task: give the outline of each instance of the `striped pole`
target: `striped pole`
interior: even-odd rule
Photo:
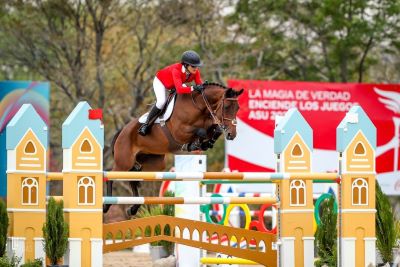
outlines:
[[[221,195],[225,197],[271,197],[272,194],[270,193],[260,193],[242,192],[238,193],[222,192],[223,193],[219,192],[217,194]],[[209,193],[209,192],[204,195],[208,197],[209,197],[216,194],[216,193]]]
[[[111,171],[109,172],[104,172],[104,177],[109,180],[136,181],[156,181],[173,180],[177,181],[188,180],[194,181],[211,180],[223,180],[248,181],[257,181],[261,182],[274,181],[278,181],[288,179],[293,179],[312,180],[316,179],[321,180],[337,180],[340,176],[336,173],[277,173],[255,172],[234,172],[230,173],[218,172],[117,172]]]
[[[336,173],[278,173],[256,172],[235,172],[231,173],[217,172],[141,172],[117,172],[111,171],[109,172],[104,172],[104,177],[109,180],[119,181],[118,180],[130,181],[129,180],[152,181],[156,180],[159,181],[178,180],[176,181],[186,180],[201,181],[205,184],[224,183],[270,183],[276,181],[287,179],[291,179],[314,180],[314,182],[319,183],[339,182],[340,176]],[[46,172],[47,181],[52,181],[63,180],[63,172]]]
[[[210,216],[221,216],[224,214],[224,210],[220,210],[216,211],[214,210],[210,210],[209,213]],[[242,210],[238,210],[230,212],[230,215],[235,215],[244,216],[247,214]],[[260,212],[259,210],[250,210],[250,215],[253,216],[258,216]],[[269,211],[265,211],[264,216],[272,216],[274,215],[273,212]]]
[[[171,204],[169,205],[178,204],[276,204],[277,202],[276,198],[268,197],[256,197],[252,198],[236,197],[197,197],[193,198],[179,197],[103,197],[103,203],[106,204]]]
[[[63,173],[61,172],[48,172],[47,174],[46,172],[47,181],[59,180],[63,180]]]
[[[222,184],[259,184],[272,183],[274,182],[270,180],[268,181],[262,181],[264,182],[258,181],[252,181],[234,180],[204,180],[199,182],[204,185],[206,185],[211,184],[209,185]],[[334,179],[316,180],[313,179],[313,183],[336,183],[340,182],[340,179],[338,178]]]

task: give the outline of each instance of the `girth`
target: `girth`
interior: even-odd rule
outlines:
[[[167,126],[165,121],[161,121],[160,124],[161,128],[168,140],[168,149],[171,153],[176,152],[183,150],[184,144],[181,144],[179,143],[175,140]]]
[[[171,133],[166,124],[166,121],[161,120],[160,122],[160,126],[161,128],[168,140],[168,150],[173,153],[173,152],[177,152],[181,150],[183,148],[183,144],[178,143],[174,138]],[[169,104],[175,95],[177,94],[175,89],[172,89],[169,94],[167,98],[167,100],[159,116],[161,116],[166,110]],[[175,102],[176,100],[178,98],[175,98]]]

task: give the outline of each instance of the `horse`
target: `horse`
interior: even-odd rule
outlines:
[[[111,171],[162,171],[166,168],[165,157],[166,153],[173,153],[185,151],[202,150],[206,150],[212,147],[220,135],[224,133],[226,140],[233,140],[236,136],[236,116],[239,109],[238,98],[243,92],[243,89],[238,91],[217,83],[209,83],[204,83],[202,92],[194,91],[190,94],[177,94],[174,108],[169,119],[159,124],[154,124],[150,132],[145,136],[138,135],[138,130],[141,124],[138,118],[134,118],[127,124],[115,135],[111,146],[113,151],[114,163]],[[131,180],[130,185],[133,196],[139,196],[139,182]],[[127,216],[132,216],[136,214],[140,206],[135,204],[130,207],[127,211]],[[112,195],[112,181],[107,181],[107,195]],[[103,212],[106,213],[112,205],[110,204],[103,205]]]

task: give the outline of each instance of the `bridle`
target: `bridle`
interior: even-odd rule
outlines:
[[[214,124],[218,125],[218,127],[224,131],[225,134],[228,129],[228,128],[224,123],[224,121],[230,121],[233,125],[237,125],[237,121],[235,116],[235,118],[231,118],[225,117],[225,101],[238,101],[238,99],[236,98],[225,98],[225,92],[221,102],[216,108],[217,109],[212,109],[212,108],[205,94],[205,90],[201,90],[201,94],[204,102],[206,106],[208,111],[210,112],[210,116],[212,117],[213,121]],[[220,117],[219,119],[217,113],[220,108],[222,108],[221,116],[221,120]],[[194,101],[193,94],[192,95],[192,101],[194,105],[195,105],[197,109],[201,110]]]

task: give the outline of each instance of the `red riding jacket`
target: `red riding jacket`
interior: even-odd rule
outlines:
[[[193,81],[198,85],[202,84],[202,82],[199,69],[196,70],[195,74],[186,75],[184,66],[180,63],[176,63],[159,70],[156,74],[156,76],[163,84],[168,90],[175,88],[178,94],[191,93],[191,87],[187,87],[183,86],[185,83],[189,83]]]

